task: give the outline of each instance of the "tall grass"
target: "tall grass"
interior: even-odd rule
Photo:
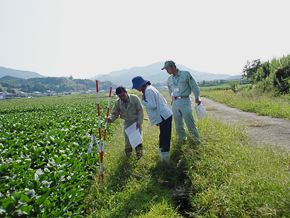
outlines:
[[[253,112],[259,115],[265,115],[273,117],[283,118],[290,119],[290,100],[289,95],[276,97],[271,93],[264,93],[254,90],[243,90],[238,92],[234,92],[230,90],[218,90],[202,89],[202,96],[210,98],[218,102],[223,103],[231,107],[235,107],[247,112]]]
[[[284,216],[287,217],[290,213],[290,196],[289,153],[281,151],[274,152],[269,148],[255,146],[244,136],[242,127],[233,128],[233,126],[223,124],[209,115],[206,119],[202,120],[200,124],[204,128],[202,145],[196,150],[188,149],[185,155],[192,189],[195,193],[191,198],[192,205],[194,209],[190,214],[194,217],[280,217]]]

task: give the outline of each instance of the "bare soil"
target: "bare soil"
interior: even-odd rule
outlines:
[[[242,125],[245,129],[246,133],[252,140],[256,145],[261,146],[270,146],[274,148],[280,147],[281,148],[285,148],[290,151],[290,121],[285,119],[278,118],[274,118],[267,116],[260,116],[254,113],[248,112],[244,112],[236,108],[232,108],[220,103],[214,101],[208,98],[202,97],[202,103],[210,116],[220,119],[222,122],[229,123],[236,125]]]

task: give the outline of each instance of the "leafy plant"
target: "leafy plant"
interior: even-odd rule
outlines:
[[[98,134],[98,129],[96,111],[96,99],[81,98],[62,101],[56,99],[52,101],[34,102],[29,101],[19,104],[2,104],[0,111],[0,163],[0,189],[1,193],[0,198],[0,214],[9,217],[25,216],[30,217],[77,217],[85,213],[83,204],[83,200],[93,179],[92,175],[99,169],[99,155],[95,146],[90,154],[86,154],[91,138],[92,134]],[[107,99],[101,98],[100,107],[102,116],[101,121],[103,127],[107,104]],[[110,137],[110,125],[108,128],[108,137]]]

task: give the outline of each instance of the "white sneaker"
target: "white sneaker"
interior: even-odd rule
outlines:
[[[170,162],[170,152],[160,152],[160,154],[158,155],[160,155],[162,160],[169,164]]]

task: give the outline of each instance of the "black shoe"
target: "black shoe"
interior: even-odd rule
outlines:
[[[135,148],[136,152],[136,154],[138,161],[143,155],[143,148],[142,144],[140,144]]]
[[[126,148],[125,151],[127,157],[129,158],[132,154],[132,148]]]

